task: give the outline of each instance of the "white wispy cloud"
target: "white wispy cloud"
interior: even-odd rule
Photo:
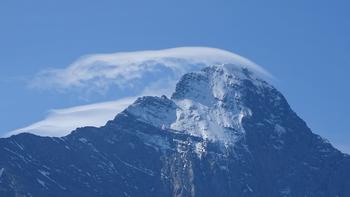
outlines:
[[[26,127],[12,131],[6,134],[7,136],[24,132],[28,132],[44,136],[64,136],[76,128],[84,126],[101,126],[114,117],[118,113],[127,107],[136,98],[135,95],[170,95],[174,89],[176,81],[184,74],[190,71],[197,70],[205,66],[217,64],[231,64],[246,67],[260,75],[271,77],[271,75],[259,66],[251,61],[236,54],[220,49],[204,47],[182,47],[169,49],[152,51],[123,52],[108,54],[102,54],[88,55],[80,58],[76,61],[64,68],[60,69],[49,69],[40,72],[31,83],[32,87],[52,90],[53,89],[67,91],[76,89],[80,91],[94,92],[104,92],[110,90],[121,92],[133,92],[132,97],[124,98],[114,101],[74,107],[65,109],[51,110],[48,115],[44,120],[34,123]]]
[[[152,78],[152,80],[146,81],[145,88],[159,82],[169,78],[173,80],[178,78],[185,73],[198,68],[208,65],[227,63],[231,63],[239,66],[243,65],[261,74],[270,75],[264,69],[247,59],[236,54],[220,49],[204,47],[183,47],[161,50],[130,52],[123,52],[107,54],[99,54],[89,55],[82,57],[67,67],[62,69],[50,69],[40,72],[36,77],[31,84],[32,87],[53,89],[52,88],[61,90],[74,88],[85,89],[89,91],[106,91],[112,86],[116,86],[121,88],[126,86],[133,88],[141,81],[144,83],[146,78]],[[165,71],[168,75],[162,75]]]
[[[116,101],[104,102],[87,105],[78,106],[69,108],[51,110],[45,119],[38,122],[32,124],[24,128],[17,129],[8,133],[3,137],[6,137],[25,132],[36,134],[42,136],[63,136],[68,134],[75,129],[80,127],[87,126],[100,126],[104,125],[107,121],[113,119],[115,115],[122,111],[136,99],[136,97],[128,97]]]

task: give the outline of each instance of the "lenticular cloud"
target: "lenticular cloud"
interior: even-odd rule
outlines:
[[[140,88],[140,83],[145,86],[135,91],[141,91],[149,86],[152,86],[160,81],[174,81],[185,73],[205,66],[217,64],[233,64],[239,66],[243,66],[255,71],[261,75],[270,76],[266,71],[251,61],[236,54],[221,49],[202,47],[182,47],[162,50],[129,52],[122,52],[107,54],[95,54],[82,57],[67,67],[62,69],[51,69],[40,72],[32,83],[32,86],[41,88],[70,89],[74,88],[101,91],[107,90],[112,86],[133,88],[136,87]]]

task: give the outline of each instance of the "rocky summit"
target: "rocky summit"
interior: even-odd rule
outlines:
[[[244,67],[233,65],[216,65],[204,68],[199,71],[186,74],[180,79],[171,98],[163,97],[141,97],[121,113],[101,127],[86,127],[77,129],[65,137],[42,137],[26,133],[0,139],[0,197],[113,197],[126,196],[137,197],[141,196],[206,197],[246,196],[257,197],[350,197],[350,156],[342,153],[336,149],[326,140],[312,132],[305,123],[290,107],[282,94],[258,75]]]

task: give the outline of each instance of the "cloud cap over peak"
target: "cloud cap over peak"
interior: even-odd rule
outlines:
[[[164,81],[168,80],[172,81],[178,78],[185,73],[198,69],[205,66],[217,64],[233,64],[239,66],[245,67],[261,75],[271,77],[269,73],[253,62],[245,58],[238,55],[221,49],[205,47],[181,47],[161,50],[156,50],[129,52],[122,52],[107,54],[96,54],[84,56],[80,58],[65,68],[61,69],[50,69],[40,72],[33,81],[31,85],[34,87],[56,89],[63,90],[75,88],[102,91],[108,90],[110,86],[115,86],[119,87],[128,86],[134,87],[140,81],[144,82],[146,78],[152,78],[146,87],[152,86],[154,82],[160,80]],[[157,73],[163,73],[165,72],[170,73],[164,78],[158,76]]]

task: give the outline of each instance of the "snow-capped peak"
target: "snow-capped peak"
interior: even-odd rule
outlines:
[[[245,80],[251,81],[254,85],[259,86],[264,84],[264,81],[258,78],[257,75],[252,72],[246,68],[230,64],[224,64],[222,65],[216,65],[207,67],[197,72],[192,72],[184,75],[178,83],[176,87],[176,90],[172,97],[173,99],[177,99],[186,98],[194,100],[203,104],[208,104],[214,102],[214,100],[223,100],[227,96],[234,96],[226,94],[233,91],[236,92],[238,86]]]
[[[134,115],[140,120],[161,128],[168,128],[178,131],[188,133],[195,136],[199,136],[205,139],[223,141],[226,143],[231,143],[235,141],[245,133],[244,129],[242,125],[242,119],[247,116],[251,115],[252,111],[241,102],[241,85],[246,80],[251,81],[254,85],[259,86],[264,84],[263,80],[258,79],[255,74],[250,72],[248,69],[228,64],[207,67],[197,72],[192,72],[184,75],[176,86],[176,90],[170,99],[164,97],[160,98],[156,97],[144,97],[135,102],[132,106],[127,109],[128,112]]]

